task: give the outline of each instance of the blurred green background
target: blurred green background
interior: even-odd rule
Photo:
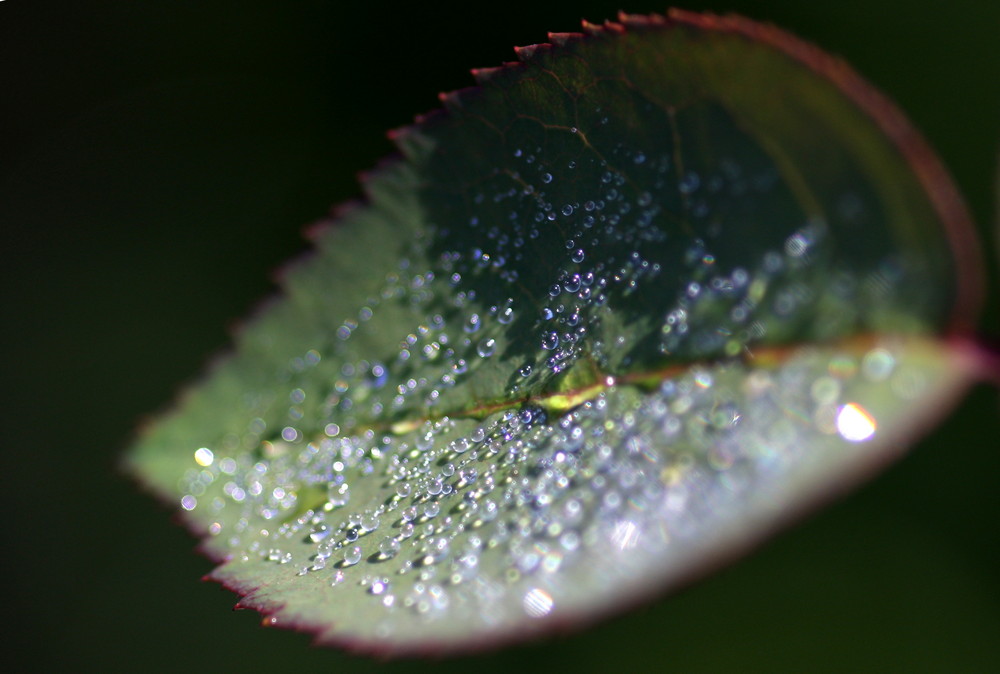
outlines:
[[[356,174],[393,151],[383,133],[438,105],[435,93],[472,84],[467,69],[513,59],[512,45],[544,41],[546,31],[573,31],[582,17],[595,22],[614,15],[620,2],[455,5],[308,2],[8,1],[0,3],[0,190],[3,426],[4,602],[3,658],[32,671],[83,667],[130,671],[460,671],[656,669],[674,671],[1000,671],[1000,410],[996,391],[980,387],[902,462],[848,498],[766,545],[755,555],[693,587],[581,633],[478,656],[449,660],[382,662],[309,646],[305,635],[259,628],[255,612],[230,613],[235,595],[197,579],[211,568],[170,513],[115,472],[116,461],[142,417],[162,408],[226,344],[233,325],[275,288],[268,274],[304,248],[300,230],[339,203],[359,196]],[[993,257],[991,308],[982,330],[998,338],[994,191],[1000,114],[1000,4],[967,0],[936,3],[845,1],[834,3],[729,1],[687,5],[691,9],[731,10],[776,23],[842,56],[901,105],[942,155],[985,232],[984,256]],[[636,12],[663,10],[664,6],[636,0],[624,8]]]

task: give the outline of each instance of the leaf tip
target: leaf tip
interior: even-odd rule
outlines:
[[[550,46],[543,44],[532,44],[534,45],[519,46],[515,46],[514,49],[515,54],[520,61],[526,63],[534,59],[539,51]]]
[[[489,67],[487,68],[475,68],[470,71],[475,80],[478,84],[483,85],[488,82],[504,69],[501,67]]]
[[[549,42],[556,46],[563,47],[570,42],[584,37],[579,33],[571,32],[549,32],[547,35]]]

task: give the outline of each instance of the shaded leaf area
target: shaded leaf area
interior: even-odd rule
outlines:
[[[277,623],[316,631],[322,640],[393,651],[465,648],[595,616],[688,578],[749,545],[810,504],[898,452],[934,409],[955,396],[970,376],[936,334],[945,332],[957,291],[947,229],[965,224],[941,221],[904,153],[874,116],[808,64],[743,34],[646,18],[520,53],[527,64],[478,73],[482,87],[445,97],[446,108],[396,136],[404,157],[368,179],[369,200],[317,235],[315,254],[287,271],[284,294],[239,335],[235,351],[142,438],[129,461],[146,482],[181,506],[221,566],[212,574]]]

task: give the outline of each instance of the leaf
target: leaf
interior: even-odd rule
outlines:
[[[901,114],[843,64],[775,29],[747,21],[674,11],[666,17],[629,17],[516,52],[523,63],[473,72],[481,86],[442,97],[445,108],[394,134],[403,156],[366,178],[367,203],[347,209],[315,235],[316,251],[286,271],[283,297],[269,304],[237,337],[235,349],[169,413],[145,430],[128,458],[129,468],[156,492],[179,504],[218,566],[211,574],[276,624],[313,631],[319,641],[386,653],[468,649],[584,622],[702,575],[899,453],[957,397],[975,375],[961,344],[974,323],[981,286],[968,215],[944,171]]]

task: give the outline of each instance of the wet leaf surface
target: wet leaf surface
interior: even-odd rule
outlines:
[[[481,86],[444,97],[444,109],[395,134],[403,156],[367,179],[368,200],[316,234],[316,253],[287,270],[284,296],[267,307],[239,336],[234,353],[143,435],[129,459],[131,468],[158,492],[178,503],[220,565],[211,576],[245,595],[240,604],[264,611],[272,623],[313,630],[322,641],[391,652],[465,649],[588,620],[696,577],[900,452],[965,386],[973,375],[955,342],[974,320],[978,289],[963,206],[933,157],[894,109],[841,64],[779,32],[743,21],[674,13],[670,19],[636,18],[518,52],[524,63],[476,73]]]

